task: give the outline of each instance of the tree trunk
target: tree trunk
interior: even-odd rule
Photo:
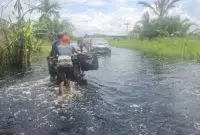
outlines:
[[[19,6],[17,9],[18,9],[18,18],[19,16],[18,21],[19,37],[19,43],[18,41],[19,45],[19,53],[18,58],[19,56],[17,64],[20,71],[21,70],[23,72],[27,71],[26,70],[25,59],[25,50],[24,52],[25,48],[25,42],[24,37],[23,24],[24,26],[23,21],[24,21],[22,17],[21,10],[20,5],[21,6],[19,3],[18,7]],[[20,3],[20,1],[18,2]]]
[[[30,44],[27,49],[28,49],[27,54],[27,66],[28,70],[31,70],[31,56],[32,48]]]

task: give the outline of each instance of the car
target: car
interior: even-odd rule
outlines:
[[[103,54],[111,55],[111,49],[108,42],[104,39],[98,38],[94,39],[92,39],[91,44],[91,52],[95,52],[94,53],[102,55]]]

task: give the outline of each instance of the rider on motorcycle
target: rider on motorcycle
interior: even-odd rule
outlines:
[[[64,36],[60,39],[60,43],[57,47],[58,53],[56,54],[58,58],[57,67],[58,75],[60,82],[59,81],[60,85],[59,94],[62,96],[64,94],[63,85],[69,85],[69,81],[73,79],[71,78],[75,78],[74,77],[75,70],[72,58],[73,57],[75,53],[79,53],[70,45],[70,38],[68,36]]]
[[[61,34],[60,32],[57,36],[57,39],[53,42],[51,51],[49,55],[49,57],[55,57],[56,55],[57,53],[58,55],[58,46],[60,43],[60,41],[63,36],[62,32]],[[54,81],[56,76],[56,73],[53,66],[55,64],[48,64],[49,69],[50,79],[52,81]]]

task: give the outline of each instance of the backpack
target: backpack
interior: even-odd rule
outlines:
[[[57,46],[58,50],[58,60],[57,64],[58,66],[69,67],[73,67],[72,57],[73,53],[73,48],[71,46],[67,45],[59,45]]]
[[[73,67],[72,59],[71,56],[63,55],[59,56],[58,57],[57,66],[68,67]]]

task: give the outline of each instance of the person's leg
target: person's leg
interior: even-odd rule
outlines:
[[[68,91],[69,92],[70,92],[71,86],[70,87],[70,82],[72,79],[72,68],[69,68],[69,67],[65,69],[66,79],[65,85]]]
[[[64,94],[64,81],[61,81],[59,88],[59,96],[63,96]]]
[[[59,83],[59,96],[63,96],[64,94],[65,78],[65,71],[64,73],[65,69],[62,67],[58,67],[58,71]]]

